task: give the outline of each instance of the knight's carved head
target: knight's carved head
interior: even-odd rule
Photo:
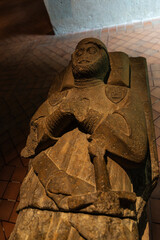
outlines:
[[[99,78],[103,80],[104,81],[110,70],[110,66],[108,53],[106,48],[104,44],[99,40],[94,38],[86,38],[79,42],[73,54],[72,55],[72,68],[73,74],[75,79],[88,78]]]

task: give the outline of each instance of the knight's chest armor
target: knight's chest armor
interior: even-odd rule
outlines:
[[[89,116],[91,111],[94,114],[98,113],[97,114],[105,117],[109,114],[111,114],[116,111],[118,111],[118,110],[126,105],[126,101],[128,90],[127,88],[118,86],[108,85],[103,84],[103,85],[96,86],[88,88],[75,88],[70,91],[67,95],[66,100],[62,103],[64,108],[68,109],[70,112],[74,114],[76,118],[80,120],[83,119],[87,118],[88,114]]]
[[[97,86],[82,88],[75,88],[55,93],[53,97],[50,100],[50,106],[52,114],[58,107],[61,112],[74,115],[77,121],[85,125],[88,129],[92,129],[99,122],[108,116],[108,114],[112,114],[122,108],[126,105],[126,99],[128,99],[128,88],[124,87],[109,85],[102,84]]]
[[[108,106],[107,99],[105,94],[105,90],[104,86],[97,86],[99,87],[81,88],[75,88],[69,93],[67,99],[66,97],[66,102],[65,107],[68,107],[70,110],[79,121],[82,121],[88,117],[89,112],[94,111],[92,112],[97,112],[97,114],[103,114],[103,115],[107,113]]]

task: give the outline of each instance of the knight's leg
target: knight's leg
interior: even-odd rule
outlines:
[[[34,239],[40,240],[44,240],[48,231],[50,220],[52,217],[52,212],[48,211],[44,211],[35,209],[28,208],[30,209],[25,209],[21,211],[20,212],[17,219],[16,224],[12,233],[10,236],[9,240],[36,240]]]
[[[78,231],[71,225],[70,220],[70,214],[72,213],[55,212],[44,210],[33,209],[29,208],[31,209],[25,209],[21,211],[20,212],[17,219],[16,224],[12,233],[9,239],[10,240],[64,240],[83,240],[83,237],[81,237]]]

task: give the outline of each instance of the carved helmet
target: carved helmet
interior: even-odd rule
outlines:
[[[77,44],[76,48],[77,48],[82,44],[92,43],[96,45],[101,49],[105,49],[104,50],[106,53],[109,59],[109,55],[107,49],[105,45],[101,40],[94,38],[86,38],[82,40]]]
[[[86,38],[82,40],[77,44],[76,48],[78,48],[81,44],[85,44],[89,43],[96,44],[94,45],[98,46],[99,49],[103,49],[105,51],[108,61],[108,70],[104,80],[105,84],[106,83],[110,73],[111,68],[110,65],[110,60],[108,52],[106,47],[104,43],[100,40],[96,38]]]

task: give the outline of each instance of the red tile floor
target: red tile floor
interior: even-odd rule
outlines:
[[[4,240],[8,238],[14,226],[17,217],[16,208],[19,201],[19,189],[24,177],[27,172],[28,160],[20,157],[20,152],[25,143],[26,138],[29,130],[29,121],[34,112],[47,96],[47,93],[56,73],[61,71],[68,63],[70,59],[70,55],[73,51],[78,41],[83,38],[90,36],[100,38],[106,45],[109,51],[124,51],[131,57],[142,56],[147,58],[148,70],[154,122],[155,126],[156,138],[158,154],[160,159],[160,21],[156,20],[149,22],[141,23],[125,26],[121,26],[114,28],[98,30],[71,35],[67,35],[62,37],[50,36],[22,35],[4,40],[0,42],[0,137],[0,240]],[[157,188],[154,192],[151,199],[156,207],[157,211],[152,210],[150,217],[152,220],[152,240],[158,239],[154,236],[160,229],[160,190]],[[152,204],[149,205],[152,209]]]

